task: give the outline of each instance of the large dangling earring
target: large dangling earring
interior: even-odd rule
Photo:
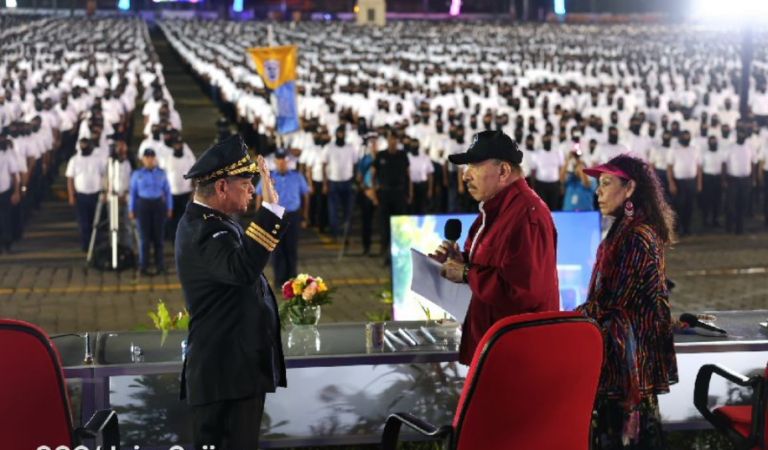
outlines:
[[[634,207],[633,203],[629,200],[627,200],[624,205],[624,212],[626,217],[630,219],[632,219],[634,215]]]

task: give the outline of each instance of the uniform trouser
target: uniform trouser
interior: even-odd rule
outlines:
[[[341,230],[340,226],[346,227],[350,223],[352,212],[352,207],[354,200],[354,193],[351,180],[338,182],[329,181],[328,206],[328,210],[331,233],[334,236],[338,236]],[[341,224],[339,221],[339,212],[343,213]]]
[[[381,249],[382,255],[386,259],[390,258],[391,235],[391,222],[390,220],[393,215],[400,215],[405,213],[407,204],[406,199],[406,193],[404,189],[378,189],[377,194],[379,202],[379,212],[381,236]]]
[[[735,231],[735,233],[740,234],[743,232],[743,223],[751,188],[750,177],[737,177],[729,176],[727,190],[727,204],[726,231]]]
[[[20,202],[11,207],[11,216],[12,240],[15,241],[20,240],[23,236],[24,227],[26,218],[26,213],[29,203],[29,197],[26,195],[22,195]]]
[[[328,202],[327,195],[322,193],[322,182],[316,181],[312,181],[313,189],[314,192],[310,199],[310,226],[317,226],[321,232],[324,232],[328,224]]]
[[[667,178],[667,171],[664,169],[655,169],[656,175],[664,191],[665,196],[669,201],[670,197]]]
[[[284,218],[289,223],[284,235],[273,251],[271,257],[274,275],[274,285],[280,287],[283,283],[289,279],[297,276],[298,245],[301,220],[301,214],[297,211],[285,213]]]
[[[433,195],[436,200],[432,202],[432,212],[439,213],[447,211],[447,190],[443,185],[443,166],[438,163],[432,162],[434,171],[433,175],[434,191]]]
[[[180,220],[186,210],[186,206],[190,200],[190,193],[185,193],[172,196],[172,218],[167,222],[166,235],[171,241],[175,241],[176,232]]]
[[[362,241],[364,253],[369,253],[372,242],[372,238],[373,220],[376,208],[371,199],[363,193],[362,198]]]
[[[696,194],[696,179],[675,179],[675,184],[677,188],[677,194],[674,199],[675,205],[680,222],[680,226],[683,233],[690,234],[691,230],[691,224]]]
[[[410,214],[421,215],[426,214],[427,206],[428,182],[423,182],[413,183],[413,197],[412,202],[409,209]]]
[[[43,192],[43,183],[42,158],[38,158],[30,174],[30,178],[29,178],[27,195],[29,199],[29,203],[30,209],[39,209],[42,200]]]
[[[547,206],[551,212],[559,210],[560,190],[560,181],[550,182],[543,182],[537,180],[535,186],[535,191],[537,194]]]
[[[711,223],[713,224],[717,223],[720,210],[720,206],[722,194],[721,181],[721,175],[707,174],[703,174],[703,182],[702,191],[700,195],[700,206],[702,210],[704,224],[709,223],[709,219],[711,216]]]
[[[768,170],[763,172],[763,203],[764,201],[763,210],[765,222],[765,225],[768,226]]]
[[[261,394],[254,397],[210,403],[203,405],[190,407],[193,427],[193,439],[196,450],[202,450],[205,445],[207,449],[226,450],[258,450],[259,442],[260,426],[264,409],[265,395]]]
[[[164,249],[163,245],[165,224],[167,217],[167,207],[165,202],[162,198],[152,199],[139,198],[136,202],[135,207],[135,214],[138,224],[140,240],[139,250],[140,270],[145,271],[148,265],[150,246],[154,248],[156,268],[159,270],[164,270]]]
[[[458,176],[457,172],[448,171],[447,174],[448,179],[447,188],[447,212],[453,213],[458,211]]]
[[[0,193],[0,246],[6,250],[10,249],[11,243],[13,239],[11,212],[12,208],[11,199],[13,189],[9,189],[4,192]]]
[[[80,231],[81,250],[87,251],[91,238],[97,205],[99,193],[90,194],[76,193],[76,210],[77,220]]]

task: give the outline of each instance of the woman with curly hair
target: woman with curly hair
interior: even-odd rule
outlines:
[[[600,179],[597,192],[600,213],[616,218],[606,237],[599,247],[586,303],[577,310],[595,320],[601,327],[605,345],[602,373],[595,405],[595,418],[593,422],[593,448],[602,450],[633,449],[664,449],[664,444],[657,395],[669,392],[670,386],[678,381],[677,364],[673,341],[672,320],[665,276],[665,249],[673,243],[674,216],[652,167],[639,159],[621,154],[603,165],[584,170],[589,176]]]

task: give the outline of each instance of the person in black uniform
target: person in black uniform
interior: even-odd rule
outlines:
[[[387,150],[378,152],[371,168],[371,176],[378,201],[378,207],[380,216],[381,244],[381,250],[385,266],[390,264],[391,225],[390,220],[393,215],[405,214],[413,198],[413,186],[411,182],[409,170],[410,163],[407,152],[398,149],[398,141],[396,135],[390,131],[387,137],[388,146]]]
[[[258,165],[252,162],[241,136],[234,135],[214,145],[205,152],[185,176],[197,182],[194,200],[189,203],[178,227],[175,244],[176,265],[190,319],[187,352],[181,379],[181,398],[186,400],[191,409],[194,445],[200,450],[205,446],[219,450],[249,450],[258,448],[260,425],[266,394],[287,386],[278,315],[275,297],[263,273],[272,252],[288,227],[263,158],[259,156]],[[250,179],[258,173],[262,174],[263,204],[254,214],[253,222],[244,230],[233,216],[246,211],[254,195],[254,187]]]

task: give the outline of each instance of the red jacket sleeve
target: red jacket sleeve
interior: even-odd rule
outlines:
[[[554,310],[559,309],[559,293],[556,263],[556,247],[554,227],[550,219],[529,211],[530,219],[522,224],[517,230],[512,230],[498,253],[484,245],[478,244],[468,276],[468,282],[473,295],[473,300],[478,300],[489,305],[503,308],[515,313]],[[498,262],[493,259],[498,254]]]

